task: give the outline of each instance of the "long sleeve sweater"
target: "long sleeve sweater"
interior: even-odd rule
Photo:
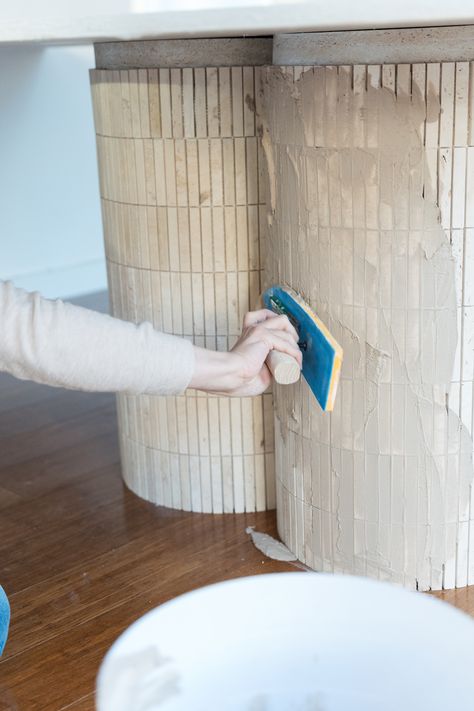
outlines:
[[[0,281],[0,369],[20,378],[54,386],[87,391],[108,392],[126,392],[132,394],[178,394],[185,390],[193,376],[195,360],[193,345],[185,339],[157,331],[148,321],[137,325],[57,299],[53,300],[42,297],[39,292],[28,292],[14,286],[12,281]]]

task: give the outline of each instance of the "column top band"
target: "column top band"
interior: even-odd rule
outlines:
[[[184,67],[254,66],[272,64],[272,37],[260,38],[222,38],[151,40],[95,43],[95,61],[97,69],[112,69]]]
[[[273,65],[333,65],[418,63],[464,61],[474,60],[474,25],[467,26],[420,28],[360,30],[328,32],[281,34],[275,35],[273,42]]]

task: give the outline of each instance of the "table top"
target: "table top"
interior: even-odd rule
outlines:
[[[385,3],[378,0],[338,0],[329,3],[324,0],[295,0],[289,3],[276,0],[176,0],[172,4],[167,0],[102,0],[95,4],[90,0],[62,2],[55,0],[38,0],[27,7],[28,0],[19,3],[9,3],[9,7],[0,8],[0,44],[29,43],[67,44],[119,40],[133,40],[163,38],[209,37],[272,35],[281,32],[324,31],[354,29],[392,28],[474,24],[474,5],[466,0],[399,0],[395,3]]]

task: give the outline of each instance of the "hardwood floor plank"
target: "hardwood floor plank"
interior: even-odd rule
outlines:
[[[91,471],[115,464],[119,465],[119,446],[117,432],[113,430],[88,439],[86,445],[82,442],[54,450],[10,466],[0,470],[0,479],[2,486],[22,499],[30,499],[44,495],[71,482],[76,478],[87,475]]]
[[[216,581],[257,572],[267,572],[274,570],[288,569],[288,564],[269,561],[268,566],[262,566],[260,555],[257,570],[253,556],[243,561],[237,558],[230,560],[228,550],[213,556],[213,565],[205,565],[200,557],[193,564],[188,562],[182,573],[174,564],[175,574],[156,580],[154,586],[76,627],[0,663],[0,674],[8,675],[10,691],[20,708],[35,698],[48,698],[52,709],[58,709],[89,693],[94,687],[96,673],[103,655],[117,636],[135,620],[149,610],[179,594]],[[37,701],[25,708],[35,711],[43,711],[44,707]],[[252,546],[248,540],[239,546]],[[238,545],[235,552],[243,551]]]
[[[33,580],[44,580],[64,569],[65,561],[72,566],[81,561],[86,562],[96,556],[126,543],[140,527],[135,515],[141,508],[141,504],[130,502],[121,507],[120,502],[123,496],[123,488],[118,469],[114,466],[115,476],[109,504],[102,503],[100,498],[94,498],[94,493],[101,493],[100,472],[93,473],[79,485],[74,485],[65,502],[59,505],[67,507],[62,516],[60,510],[55,512],[46,500],[33,500],[38,509],[32,512],[33,527],[28,521],[26,512],[16,521],[15,514],[21,503],[6,510],[1,527],[5,532],[5,539],[0,541],[0,555],[3,565],[2,578],[5,589],[10,594],[29,586]],[[38,510],[43,503],[45,511]],[[114,504],[117,499],[120,505]]]
[[[88,694],[88,695],[79,700],[61,708],[59,711],[95,711],[95,694]]]
[[[264,560],[244,532],[247,525],[255,525],[271,529],[270,514],[241,515],[232,523],[220,520],[210,522],[208,516],[196,514],[181,514],[174,520],[165,518],[139,538],[120,548],[109,552],[90,561],[86,568],[81,566],[12,595],[10,599],[13,619],[11,640],[5,653],[5,658],[17,654],[49,637],[66,632],[73,626],[80,624],[136,596],[145,595],[154,590],[161,581],[189,575],[193,580],[201,568],[209,567],[213,570],[218,559],[220,572],[227,570],[226,560],[239,559],[240,563],[260,567],[267,572],[270,561]],[[48,622],[53,615],[55,622],[53,629]],[[277,568],[292,570],[292,565]]]
[[[67,408],[65,408],[65,416],[63,422],[39,428],[26,436],[22,433],[3,438],[1,446],[1,467],[0,472],[7,467],[67,446],[72,446],[81,443],[85,444],[92,437],[102,433],[109,433],[116,429],[115,414],[115,406],[113,402],[90,410],[87,415],[79,415],[71,419],[67,419]]]
[[[17,408],[30,405],[33,406],[43,403],[43,407],[47,401],[51,401],[62,395],[63,391],[43,385],[27,382],[19,381],[4,373],[0,373],[0,415],[5,416],[11,411]]]
[[[21,500],[2,514],[2,536],[0,540],[0,552],[9,557],[11,546],[17,544],[17,539],[21,537],[26,546],[44,546],[43,540],[38,542],[38,532],[43,537],[47,537],[49,533],[56,533],[75,521],[81,520],[85,522],[88,515],[92,524],[96,521],[96,508],[111,504],[123,496],[123,486],[118,465],[114,464],[99,470],[90,472],[33,500]]]
[[[48,399],[48,407],[44,407],[44,399],[34,404],[30,403],[12,408],[8,412],[8,417],[0,419],[0,442],[5,437],[9,438],[19,434],[27,435],[41,428],[71,420],[100,407],[114,406],[114,398],[109,394],[72,393],[62,390],[58,390],[57,396]]]
[[[467,587],[431,593],[436,597],[451,604],[470,615],[474,617],[474,585]]]
[[[13,504],[17,503],[21,500],[19,496],[11,491],[4,488],[0,487],[0,510],[4,509]]]

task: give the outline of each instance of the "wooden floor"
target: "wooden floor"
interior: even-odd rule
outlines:
[[[125,490],[120,477],[114,396],[63,391],[17,380],[0,374],[0,581],[9,595],[12,608],[12,622],[9,640],[0,664],[0,709],[11,711],[94,711],[94,680],[103,655],[117,636],[132,622],[153,607],[177,595],[206,584],[238,576],[295,569],[293,565],[264,559],[251,543],[244,529],[249,524],[276,536],[274,512],[230,517],[180,513],[154,507]],[[446,599],[474,615],[474,587],[443,593]]]

